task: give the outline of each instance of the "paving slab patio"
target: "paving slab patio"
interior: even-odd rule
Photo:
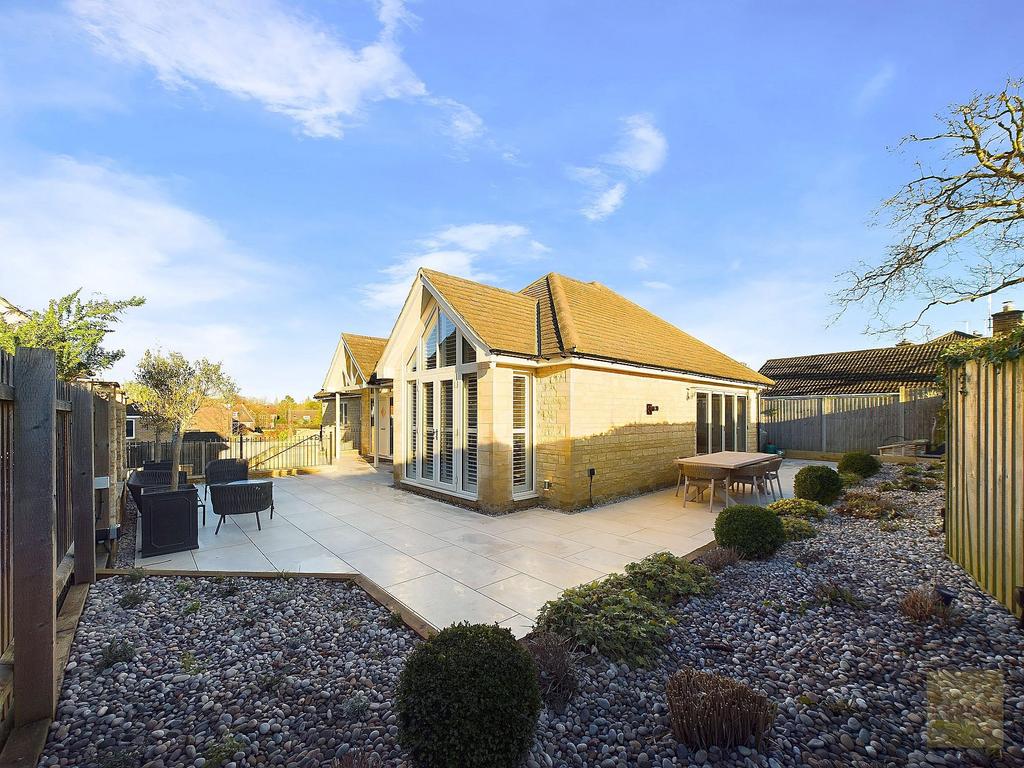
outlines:
[[[494,518],[393,488],[389,466],[375,469],[357,456],[345,456],[337,465],[317,474],[274,478],[275,518],[262,514],[260,531],[253,516],[227,518],[218,535],[211,506],[206,526],[200,528],[198,550],[143,559],[136,553],[138,567],[189,572],[217,570],[275,571],[299,573],[361,573],[439,629],[458,621],[498,623],[520,636],[529,632],[539,608],[566,588],[599,578],[651,553],[666,550],[685,557],[713,541],[712,527],[721,503],[710,512],[706,503],[689,502],[685,508],[672,487],[573,514],[538,507]],[[810,461],[786,460],[780,472],[785,497],[791,496],[793,475]]]

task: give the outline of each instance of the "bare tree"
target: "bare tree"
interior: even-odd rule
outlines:
[[[906,137],[900,146],[917,143],[948,146],[941,169],[928,169],[919,160],[917,177],[884,202],[882,212],[888,212],[888,223],[900,233],[900,240],[890,247],[887,258],[875,265],[861,263],[857,269],[843,275],[850,283],[833,295],[841,314],[852,305],[870,303],[874,317],[869,330],[876,332],[903,332],[921,324],[928,310],[983,298],[1024,282],[1024,101],[1021,91],[1024,81],[1010,81],[1000,94],[978,94],[968,103],[952,107],[947,115],[938,117],[944,128],[934,135]],[[914,315],[902,320],[889,319],[898,305],[909,301],[917,305]]]

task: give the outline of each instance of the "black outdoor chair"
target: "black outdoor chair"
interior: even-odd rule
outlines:
[[[255,514],[258,530],[261,530],[259,512],[270,508],[270,517],[273,518],[274,507],[273,496],[273,485],[271,479],[232,484],[221,484],[209,486],[214,515],[220,516],[215,534],[216,535],[228,515]]]
[[[223,484],[248,479],[248,460],[242,459],[217,459],[207,463],[205,469],[205,479],[204,500],[208,495],[210,485]]]
[[[171,473],[169,468],[165,470],[155,469],[134,470],[129,476],[126,482],[127,487],[137,507],[141,510],[141,487],[169,487],[171,483]],[[187,473],[179,470],[178,477],[178,487],[188,485]],[[203,500],[199,500],[197,494],[197,505],[202,508],[203,520],[205,526],[206,505]]]

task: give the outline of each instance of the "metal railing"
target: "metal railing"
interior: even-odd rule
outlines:
[[[243,458],[248,460],[250,470],[283,470],[328,465],[333,461],[333,443],[329,440],[322,440],[320,434],[282,439],[266,439],[250,437],[227,440],[183,441],[180,462],[194,476],[202,475],[208,462],[216,459]],[[126,448],[126,463],[129,468],[141,467],[144,462],[170,458],[172,446],[171,441],[129,441]]]

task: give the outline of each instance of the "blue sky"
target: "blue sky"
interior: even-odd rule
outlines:
[[[878,259],[894,234],[870,223],[878,203],[914,174],[913,155],[889,151],[907,132],[928,132],[942,109],[1024,73],[1017,32],[1024,13],[1016,3],[898,2],[535,2],[513,3],[342,0],[305,4],[267,0],[73,0],[67,3],[6,2],[0,14],[0,295],[29,308],[80,286],[114,296],[142,293],[150,303],[130,315],[111,340],[129,354],[111,374],[126,380],[141,351],[151,345],[222,360],[249,395],[307,395],[319,388],[340,330],[386,336],[419,263],[516,289],[549,270],[604,283],[754,368],[770,357],[870,346],[893,341],[862,336],[865,314],[856,310],[827,328],[836,276],[862,259]],[[980,302],[934,315],[931,330],[984,329],[989,306]]]

